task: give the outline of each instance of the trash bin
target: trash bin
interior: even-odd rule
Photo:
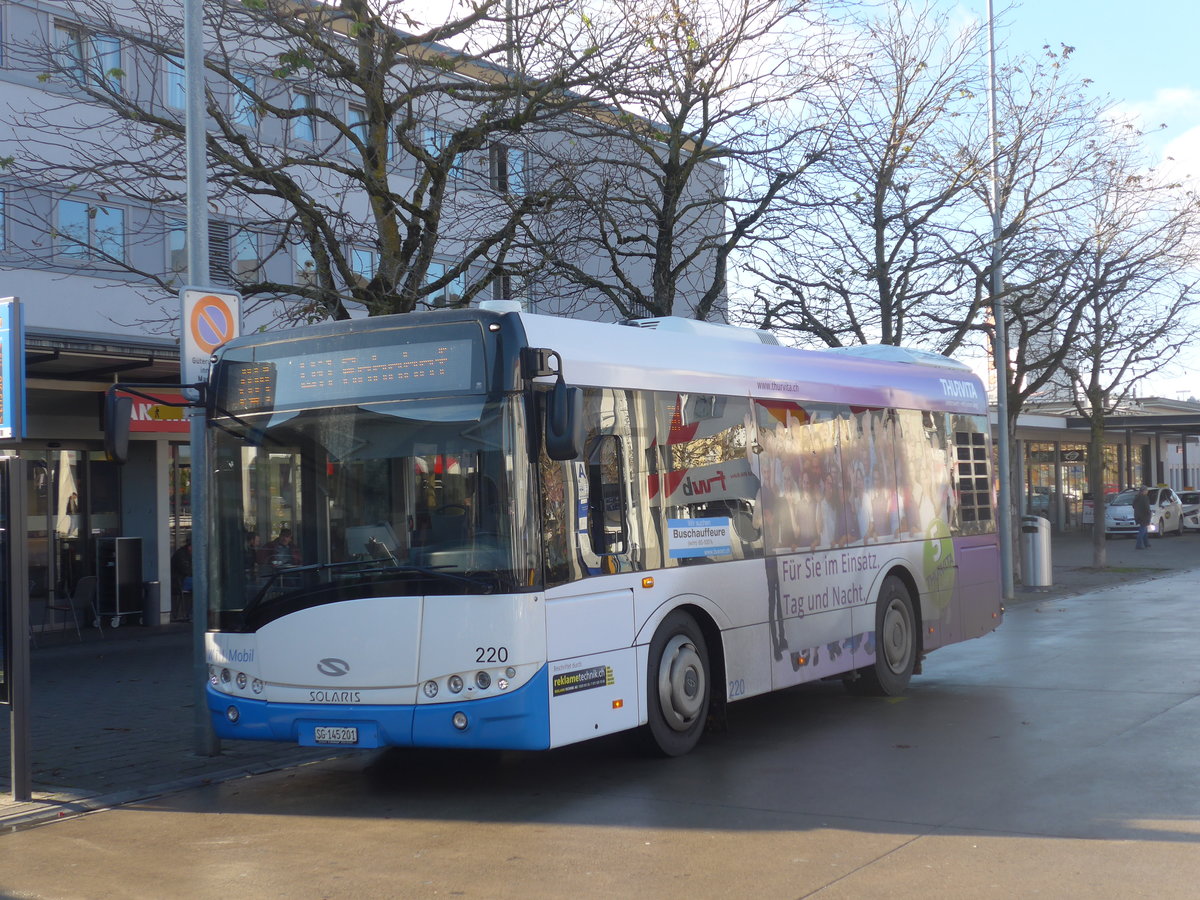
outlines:
[[[1051,534],[1049,521],[1039,516],[1023,516],[1021,520],[1021,545],[1020,543],[1023,582],[1026,587],[1047,587],[1052,585]]]
[[[142,626],[156,626],[160,624],[161,614],[161,602],[160,581],[149,581],[144,583],[143,592]]]

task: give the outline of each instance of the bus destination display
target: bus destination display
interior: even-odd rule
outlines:
[[[254,363],[231,363],[224,385],[225,409],[235,412],[265,411],[342,402],[355,402],[451,391],[466,391],[472,389],[473,351],[476,343],[468,338],[370,347],[351,351],[339,350],[297,354]]]

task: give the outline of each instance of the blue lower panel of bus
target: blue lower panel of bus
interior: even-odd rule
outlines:
[[[375,748],[389,746],[408,746],[507,749],[548,749],[550,742],[547,671],[544,666],[526,686],[505,695],[466,702],[402,706],[274,703],[231,696],[207,689],[207,699],[216,736],[229,739],[290,741],[306,746],[341,746],[351,748]],[[465,729],[454,727],[453,717],[459,711],[468,718]],[[231,721],[230,709],[236,709],[236,723]]]

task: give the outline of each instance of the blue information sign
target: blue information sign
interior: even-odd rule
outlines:
[[[669,557],[674,559],[683,558],[726,556],[732,554],[732,519],[727,517],[714,518],[668,519],[668,541]]]
[[[17,298],[2,298],[0,302],[0,440],[18,440],[24,438],[25,420],[25,353],[23,319],[21,304]]]

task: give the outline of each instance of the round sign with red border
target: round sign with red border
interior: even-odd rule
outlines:
[[[210,354],[223,344],[237,335],[237,319],[229,305],[223,298],[210,294],[201,297],[191,309],[188,325],[192,339],[196,348],[206,354]]]
[[[241,333],[241,298],[238,294],[195,288],[183,288],[181,292],[181,373],[183,384],[195,384],[207,378],[209,360],[218,348]]]

